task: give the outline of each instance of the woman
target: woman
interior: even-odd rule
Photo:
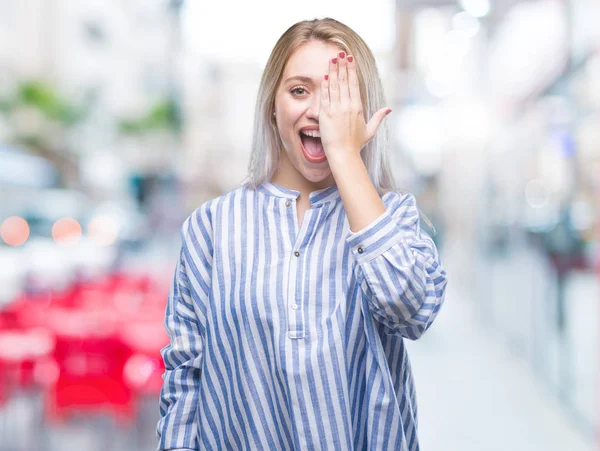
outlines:
[[[432,239],[420,230],[419,212],[413,195],[392,191],[393,181],[388,165],[386,135],[381,123],[390,110],[384,107],[383,92],[371,50],[353,30],[331,18],[296,23],[281,36],[267,62],[259,89],[248,183],[199,207],[183,224],[181,251],[164,321],[172,341],[162,352],[166,367],[158,427],[159,449],[260,450],[316,449],[339,450],[418,450],[415,391],[404,339],[417,339],[429,328],[443,302],[447,280]]]

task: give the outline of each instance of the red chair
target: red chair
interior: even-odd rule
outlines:
[[[102,312],[97,312],[55,309],[49,316],[49,325],[58,333],[54,357],[59,373],[55,384],[49,387],[46,393],[46,413],[51,421],[63,421],[74,413],[105,413],[113,416],[122,424],[130,424],[134,419],[135,412],[131,390],[123,379],[123,368],[131,353],[129,349],[117,336],[117,323],[112,316]]]
[[[161,391],[164,368],[160,350],[169,342],[163,324],[168,285],[163,286],[146,275],[134,275],[123,273],[114,273],[100,280],[79,282],[59,293],[22,296],[0,313],[0,331],[8,328],[24,331],[35,329],[40,336],[44,330],[47,337],[52,337],[52,346],[40,347],[47,350],[37,354],[28,351],[15,362],[0,358],[0,376],[21,387],[30,386],[41,387],[44,391],[46,418],[51,421],[63,421],[75,413],[107,413],[126,425],[134,421],[136,400],[145,396],[155,396]],[[0,391],[5,392],[9,384],[0,383]],[[0,392],[0,399],[6,398],[6,394]],[[16,348],[8,345],[9,353]]]
[[[6,390],[19,390],[33,388],[36,381],[36,367],[38,363],[52,354],[55,347],[55,337],[45,329],[39,328],[25,329],[3,328],[0,332],[0,365],[2,372],[3,385]]]

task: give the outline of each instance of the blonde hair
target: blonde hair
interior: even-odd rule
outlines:
[[[331,18],[324,18],[298,22],[292,26],[281,36],[273,49],[264,69],[260,84],[256,101],[251,155],[246,184],[254,188],[266,181],[270,180],[278,166],[280,150],[283,148],[273,113],[276,94],[286,65],[292,54],[302,45],[312,40],[330,43],[349,54],[355,56],[361,96],[366,122],[378,111],[385,106],[385,97],[373,54],[362,38],[349,27]],[[383,192],[394,189],[394,181],[390,167],[388,153],[389,130],[384,120],[373,138],[366,145],[361,155],[371,180],[377,190]]]

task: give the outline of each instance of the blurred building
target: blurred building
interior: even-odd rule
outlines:
[[[459,2],[397,0],[397,27],[396,78],[402,87],[396,98],[401,115],[396,116],[397,146],[423,180],[435,180],[437,188],[432,210],[443,213],[434,220],[443,229],[448,250],[461,263],[452,280],[475,300],[483,323],[496,329],[513,352],[530,363],[532,371],[564,405],[565,413],[590,434],[595,426],[597,405],[595,377],[598,363],[597,308],[599,285],[594,272],[598,251],[598,176],[600,165],[600,136],[598,132],[600,104],[600,34],[596,25],[600,19],[600,5],[593,2],[463,0]]]

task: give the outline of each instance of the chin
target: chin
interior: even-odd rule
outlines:
[[[326,168],[314,169],[304,168],[304,170],[300,171],[304,178],[309,181],[313,183],[319,183],[324,181],[328,179],[331,175],[331,171],[328,166]]]

